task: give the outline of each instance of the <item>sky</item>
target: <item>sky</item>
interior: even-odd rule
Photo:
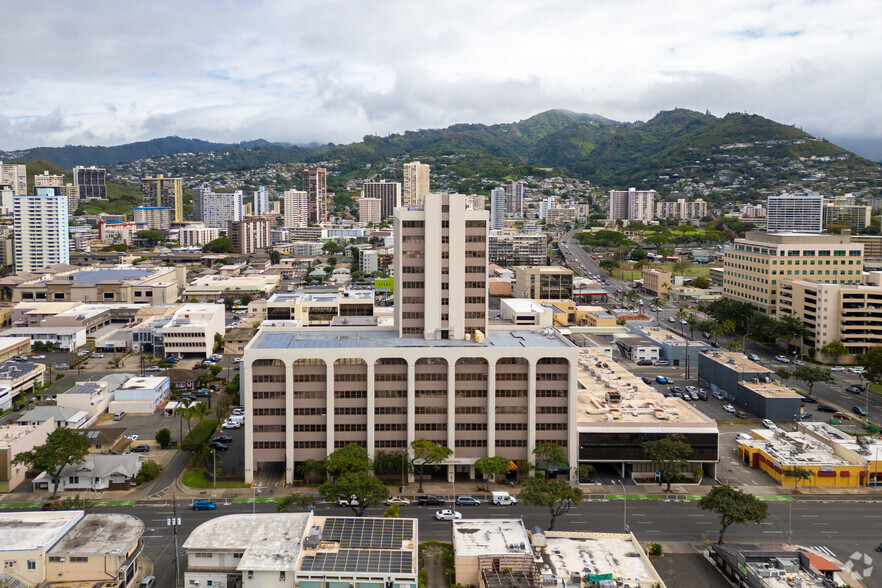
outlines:
[[[802,129],[882,161],[882,5],[876,0],[697,0],[545,0],[391,1],[377,0],[160,0],[138,1],[0,0],[3,35],[0,63],[0,150],[71,144],[111,145],[172,135],[224,142],[258,139],[299,144],[359,141],[365,134],[385,134],[464,123],[514,122],[555,107],[596,114],[622,121],[647,120],[660,110],[689,108],[722,116],[730,112],[752,112]]]

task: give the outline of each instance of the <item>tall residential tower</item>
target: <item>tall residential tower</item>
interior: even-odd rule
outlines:
[[[422,198],[429,192],[430,186],[430,166],[427,164],[423,164],[417,161],[404,164],[403,187],[403,200],[402,205],[406,207],[418,207],[422,206]]]
[[[68,200],[66,196],[56,193],[53,187],[36,188],[37,195],[17,195],[13,197],[13,207],[15,242],[15,268],[17,272],[29,272],[36,271],[54,264],[68,264],[70,260],[68,223]]]

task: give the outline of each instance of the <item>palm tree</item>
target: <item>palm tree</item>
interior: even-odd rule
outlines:
[[[651,300],[651,305],[655,306],[656,318],[657,322],[659,322],[659,314],[664,301],[660,297],[656,297]]]
[[[683,307],[679,307],[677,312],[674,317],[677,319],[680,326],[681,333],[685,333],[682,325],[679,321],[683,320],[689,316],[687,312],[685,311]]]
[[[180,440],[183,441],[183,419],[187,416],[188,404],[184,402],[180,402],[174,411],[175,416],[180,417]],[[188,420],[188,433],[189,431],[189,418]]]

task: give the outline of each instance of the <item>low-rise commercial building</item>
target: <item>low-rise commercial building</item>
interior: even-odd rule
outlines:
[[[26,337],[30,340],[31,344],[39,342],[52,344],[55,350],[64,351],[73,351],[85,345],[87,341],[86,331],[85,327],[75,327],[46,326],[44,327],[13,327],[2,332],[2,337]]]
[[[0,409],[7,410],[12,407],[16,397],[20,395],[26,395],[33,392],[45,382],[46,364],[18,361],[7,361],[0,364]]]
[[[790,546],[765,546],[754,548],[735,545],[711,545],[711,557],[720,573],[734,585],[756,588],[775,588],[787,586],[835,586],[845,584],[837,577],[838,567],[824,558],[808,551],[796,551]]]
[[[573,273],[570,269],[558,266],[514,266],[515,281],[512,294],[517,297],[545,300],[554,300],[571,299],[573,294]]]
[[[13,461],[18,454],[29,451],[35,447],[43,444],[48,436],[54,429],[54,422],[45,420],[42,424],[27,425],[17,423],[4,425],[0,425],[0,493],[10,492],[24,481],[29,466],[23,464],[14,464]]]
[[[225,326],[224,314],[225,310],[225,305],[188,303],[179,307],[172,316],[170,321],[159,329],[162,339],[163,350],[166,356],[196,356],[207,358],[212,354],[216,334],[223,334]]]
[[[248,316],[261,320],[297,320],[301,326],[329,326],[335,317],[365,317],[374,316],[374,290],[369,288],[319,288],[317,289],[305,289],[289,293],[276,293],[267,300],[253,301],[248,305]]]
[[[552,326],[555,309],[548,305],[539,304],[533,300],[518,298],[500,300],[500,318],[513,324],[518,325],[524,325],[540,327]]]
[[[702,468],[705,475],[714,477],[719,456],[719,433],[716,422],[679,398],[667,398],[626,369],[612,361],[597,348],[580,347],[578,405],[576,409],[579,441],[579,463],[597,466],[616,467],[618,475],[649,483],[655,481],[656,466],[646,457],[641,443],[681,434],[693,450],[688,459],[690,465]]]
[[[261,296],[268,296],[277,289],[280,279],[280,275],[262,274],[255,274],[251,275],[221,276],[205,276],[197,278],[185,287],[182,295],[184,299],[215,300],[229,296],[237,298],[247,295],[254,297]]]
[[[113,397],[113,392],[109,387],[108,382],[100,381],[91,381],[77,382],[73,387],[57,396],[56,401],[57,406],[69,408],[87,412],[90,418],[106,412]]]
[[[663,269],[648,267],[644,267],[642,271],[643,289],[655,296],[667,296],[670,292],[673,281],[672,273]]]
[[[869,486],[877,486],[882,485],[882,441],[878,437],[868,436],[853,436],[825,422],[799,422],[797,426],[797,430],[817,440],[821,443],[829,447],[834,454],[845,459],[851,463],[866,466],[865,484]]]
[[[686,338],[666,328],[652,325],[646,322],[647,317],[638,317],[634,320],[630,320],[626,325],[629,331],[650,341],[659,347],[661,358],[669,361],[672,366],[689,366],[693,368],[698,365],[698,359],[702,352],[712,348],[706,343]]]
[[[160,376],[158,377],[138,377],[132,378],[114,392],[114,399],[109,403],[108,410],[113,413],[122,412],[137,414],[152,414],[156,410],[160,403],[170,395],[170,381],[168,377]]]
[[[31,346],[31,341],[30,337],[18,336],[7,336],[3,333],[0,333],[0,362],[6,362],[15,356],[26,355],[30,352]]]
[[[412,588],[418,581],[418,543],[416,519],[390,518],[323,517],[308,513],[241,514],[216,517],[198,526],[182,545],[187,560],[183,585],[307,588],[354,586],[370,588]]]
[[[624,336],[616,337],[615,341],[623,357],[635,362],[640,361],[650,361],[654,362],[660,359],[660,347],[642,337],[634,335]]]

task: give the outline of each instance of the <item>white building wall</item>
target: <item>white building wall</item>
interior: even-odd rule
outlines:
[[[500,230],[504,227],[505,201],[505,189],[500,187],[491,190],[490,224],[489,229]]]
[[[288,190],[283,193],[283,222],[285,227],[290,228],[298,228],[308,226],[309,214],[309,201],[307,191]]]
[[[232,220],[236,221],[243,220],[244,216],[243,195],[242,191],[237,191],[233,193],[218,193],[208,192],[204,193],[202,198],[203,218],[204,225],[208,227],[226,230],[228,220]]]
[[[65,196],[55,195],[54,188],[37,188],[37,195],[18,195],[13,198],[13,208],[15,239],[15,268],[18,272],[38,270],[54,264],[70,264],[70,256],[68,218],[68,201]]]

